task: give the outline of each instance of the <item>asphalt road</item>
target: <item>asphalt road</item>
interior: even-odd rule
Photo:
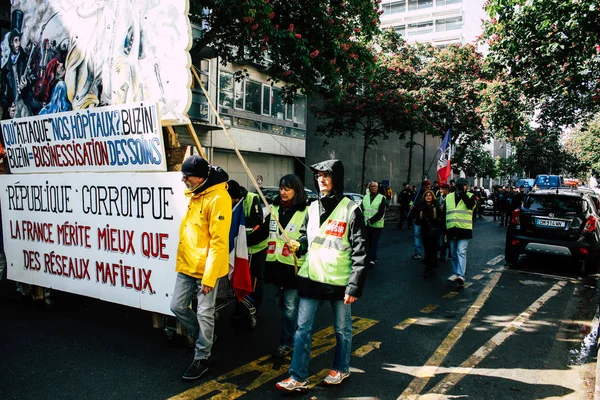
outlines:
[[[507,269],[502,258],[505,232],[487,217],[477,222],[468,253],[467,288],[459,291],[445,279],[451,274],[449,262],[442,263],[435,277],[423,280],[421,262],[413,259],[412,232],[398,230],[389,221],[382,236],[378,264],[370,273],[363,298],[353,305],[354,331],[351,377],[338,387],[324,387],[319,384],[332,364],[334,341],[330,306],[321,309],[317,320],[310,368],[312,389],[300,398],[345,399],[448,398],[495,399],[589,399],[594,386],[596,293],[595,282],[578,279],[575,265],[554,259],[523,258],[518,265]],[[277,381],[287,377],[289,359],[277,360],[270,356],[278,344],[280,316],[272,287],[268,287],[257,329],[250,331],[232,329],[229,318],[232,308],[223,309],[219,317],[210,373],[197,382],[185,382],[180,377],[192,359],[192,351],[186,347],[180,337],[168,340],[161,330],[152,328],[150,314],[144,311],[74,295],[58,293],[56,306],[50,310],[28,298],[8,299],[6,281],[2,286],[0,304],[0,399],[158,399],[179,398],[268,399],[286,397],[273,387]]]

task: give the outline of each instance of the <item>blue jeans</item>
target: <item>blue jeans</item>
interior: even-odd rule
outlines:
[[[181,322],[184,326],[188,334],[196,338],[195,353],[194,360],[210,358],[214,337],[215,315],[215,305],[219,281],[217,280],[215,286],[211,292],[205,295],[200,292],[201,280],[178,272],[173,295],[170,306],[171,310]],[[197,293],[198,304],[196,314],[190,307],[192,296]]]
[[[465,278],[467,255],[467,250],[470,239],[461,239],[459,240],[453,239],[447,241],[450,249],[451,257],[450,257],[452,268],[453,273]]]
[[[279,293],[280,299],[280,304],[282,308],[282,333],[280,345],[294,347],[294,337],[296,330],[298,319],[298,313],[300,297],[298,295],[298,289],[281,288]]]
[[[423,251],[421,239],[421,226],[420,226],[416,224],[413,225],[414,239],[414,246],[415,250],[414,254],[417,255],[423,256]]]
[[[300,299],[298,317],[298,328],[295,335],[294,341],[295,345],[290,368],[290,376],[296,380],[303,382],[307,380],[311,349],[314,320],[320,305],[327,300],[301,297]],[[344,304],[344,300],[331,300],[330,303],[333,309],[335,319],[334,323],[334,327],[336,334],[336,345],[332,370],[349,373],[352,338],[352,329],[351,308],[351,304]]]
[[[382,232],[383,228],[366,227],[366,230],[368,239],[369,253],[369,257],[370,261],[375,262],[378,260],[377,255],[378,242]]]

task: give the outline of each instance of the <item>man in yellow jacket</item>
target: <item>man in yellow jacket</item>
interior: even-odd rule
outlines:
[[[232,213],[232,205],[231,198],[227,191],[228,174],[220,168],[212,166],[200,156],[194,155],[187,158],[182,165],[182,179],[186,186],[186,196],[191,197],[188,209],[180,228],[180,235],[176,264],[177,277],[170,307],[172,311],[182,323],[190,335],[196,339],[194,360],[181,378],[188,380],[199,379],[208,369],[208,363],[214,339],[215,307],[218,279],[226,275],[229,267],[229,235]],[[196,314],[190,307],[192,297],[197,294],[198,304]]]

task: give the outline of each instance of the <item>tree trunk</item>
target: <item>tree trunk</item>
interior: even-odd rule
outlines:
[[[414,146],[413,147],[415,131],[411,129],[409,143],[411,144],[409,147],[408,169],[407,179],[406,182],[411,183],[412,163],[413,154],[413,150]]]
[[[364,131],[363,139],[364,137],[363,148],[362,165],[361,178],[360,189],[359,193],[364,195],[365,191],[365,186],[364,184],[366,168],[366,156],[368,148],[368,137],[369,133],[365,132]]]

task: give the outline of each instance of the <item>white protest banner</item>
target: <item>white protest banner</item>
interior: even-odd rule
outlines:
[[[0,196],[8,279],[86,296],[170,315],[169,306],[176,277],[175,266],[180,224],[188,204],[180,174],[175,172],[159,173],[133,173],[103,174],[91,173],[31,175],[0,175]]]
[[[28,173],[92,171],[122,172],[127,171],[166,171],[166,163],[162,131],[155,104],[135,103],[131,104],[98,108],[7,120],[1,123],[8,163],[12,173]]]

